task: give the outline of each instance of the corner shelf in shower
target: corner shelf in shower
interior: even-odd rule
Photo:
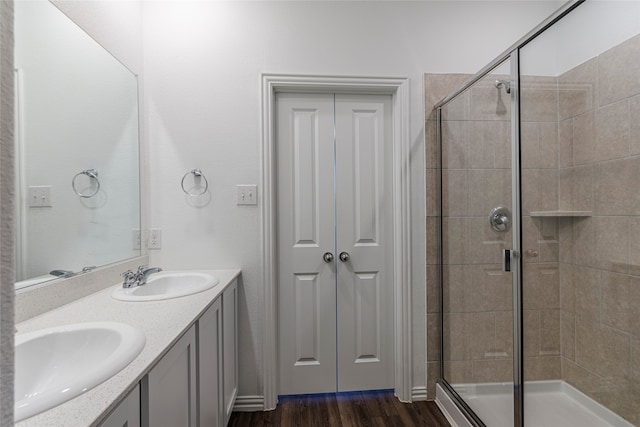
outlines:
[[[530,214],[531,217],[592,217],[592,211],[580,211],[558,210],[554,210],[552,211],[531,211]]]

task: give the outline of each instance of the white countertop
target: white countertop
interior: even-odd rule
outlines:
[[[16,427],[47,427],[51,426],[80,427],[95,426],[125,397],[164,354],[178,339],[200,316],[233,280],[240,275],[240,270],[196,270],[213,274],[221,281],[213,288],[203,292],[183,297],[160,301],[138,302],[125,302],[112,299],[111,294],[118,284],[18,324],[18,334],[66,324],[99,321],[117,321],[140,328],[146,334],[146,344],[142,351],[128,366],[108,380],[75,398],[49,410],[17,423]]]

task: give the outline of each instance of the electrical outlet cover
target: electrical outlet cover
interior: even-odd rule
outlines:
[[[148,248],[151,249],[161,249],[162,241],[162,230],[160,229],[150,229],[149,231],[149,235]]]

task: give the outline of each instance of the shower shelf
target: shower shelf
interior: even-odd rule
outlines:
[[[552,211],[531,211],[530,214],[531,217],[592,217],[592,211],[580,211],[558,210]]]

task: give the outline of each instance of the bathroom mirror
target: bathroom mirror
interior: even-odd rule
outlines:
[[[104,265],[140,255],[140,249],[133,236],[140,227],[138,115],[137,77],[51,3],[45,0],[15,1],[16,163],[16,289],[61,277],[66,277]]]

